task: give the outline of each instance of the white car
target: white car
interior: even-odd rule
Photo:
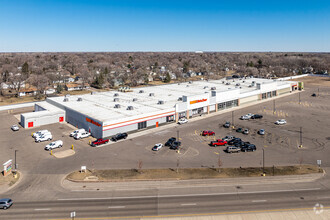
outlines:
[[[40,142],[52,140],[52,135],[50,133],[46,133],[46,134],[36,137],[35,142]]]
[[[178,120],[178,124],[183,124],[188,122],[189,121],[185,118],[182,118]]]
[[[42,133],[38,133],[34,136],[35,140],[36,138],[40,138],[41,136],[50,135],[51,135],[51,132],[47,131],[47,132]]]
[[[286,124],[287,123],[285,119],[280,119],[276,121],[275,124],[280,125]]]
[[[152,149],[153,151],[157,151],[161,149],[163,146],[163,144],[159,143],[155,145]]]
[[[86,131],[83,132],[79,132],[74,135],[74,137],[76,140],[88,137],[92,134]]]
[[[49,131],[47,130],[42,130],[38,131],[32,134],[34,135],[32,135],[34,138],[41,135],[45,133],[49,133]]]
[[[18,125],[14,125],[10,128],[14,131],[18,131],[19,129]]]
[[[239,118],[242,120],[249,120],[250,118],[246,115],[242,116]]]
[[[87,132],[86,131],[83,127],[82,129],[80,129],[73,131],[70,135],[70,137],[74,137],[77,133]]]
[[[47,145],[46,145],[44,149],[48,151],[53,149],[60,148],[63,146],[63,141],[59,140],[58,140],[56,141],[55,141]]]

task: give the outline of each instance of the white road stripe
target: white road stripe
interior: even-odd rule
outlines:
[[[189,203],[185,204],[181,204],[181,206],[195,206],[197,204],[195,203]]]
[[[125,208],[125,206],[110,206],[107,208],[112,209],[121,208]]]
[[[101,200],[120,199],[134,199],[153,198],[159,198],[184,197],[203,196],[207,196],[226,195],[230,195],[249,194],[255,194],[268,193],[287,192],[307,191],[319,190],[322,188],[308,188],[306,189],[302,189],[284,190],[264,191],[258,191],[242,192],[238,192],[220,193],[200,194],[195,194],[175,195],[168,195],[148,196],[143,196],[123,197],[115,197],[95,198],[69,198],[57,199],[60,200]]]
[[[252,200],[252,202],[256,203],[261,202],[266,202],[268,200]]]
[[[36,211],[47,211],[52,209],[49,208],[42,208],[38,209],[33,209]]]

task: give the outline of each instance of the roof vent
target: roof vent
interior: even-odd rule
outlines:
[[[91,92],[91,95],[97,94],[95,92]]]
[[[204,86],[204,89],[208,88],[208,86]]]
[[[137,98],[133,98],[133,102],[134,102],[138,100]]]
[[[180,85],[180,83],[177,84]]]
[[[182,97],[180,97],[179,96],[178,101],[182,101]]]
[[[159,100],[157,104],[161,105],[165,103],[164,102],[163,100]]]
[[[226,81],[222,81],[222,84],[226,83],[224,82]]]
[[[120,108],[121,107],[120,104],[115,104],[114,108]]]
[[[70,100],[68,98],[64,98],[63,102],[68,102]]]
[[[189,87],[189,85],[186,85],[186,87]]]
[[[119,94],[117,93],[115,93],[114,96],[115,97],[119,96]]]
[[[216,90],[216,87],[211,87],[211,90]]]
[[[70,97],[70,94],[66,94],[65,97]]]
[[[144,93],[144,90],[139,90],[139,93]]]
[[[114,98],[114,102],[118,102],[119,100],[119,98]]]
[[[192,84],[192,81],[189,81],[189,84]]]
[[[154,93],[149,93],[149,96],[155,96]]]
[[[128,106],[126,110],[133,110],[134,109],[133,106]]]
[[[80,97],[76,100],[78,101],[82,101],[82,98]]]

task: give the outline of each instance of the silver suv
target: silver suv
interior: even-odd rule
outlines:
[[[13,201],[12,200],[8,198],[3,198],[5,199],[0,199],[0,208],[1,208],[5,210],[10,207],[13,203]]]
[[[235,153],[237,153],[241,151],[240,147],[233,146],[229,146],[226,148],[226,152],[229,153],[237,152]]]

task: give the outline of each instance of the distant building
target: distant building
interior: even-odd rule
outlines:
[[[82,84],[74,83],[70,83],[65,85],[65,89],[68,91],[72,91],[79,90],[87,89],[89,88],[89,84],[85,83],[84,85]]]

